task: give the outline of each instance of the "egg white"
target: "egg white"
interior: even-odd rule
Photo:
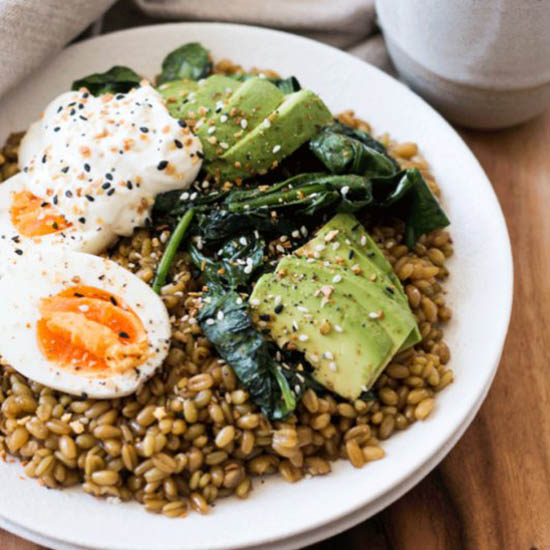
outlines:
[[[159,296],[139,278],[113,261],[89,254],[70,251],[61,251],[39,247],[32,252],[11,260],[4,270],[0,279],[0,299],[2,303],[0,310],[0,354],[4,361],[25,376],[48,387],[75,395],[85,395],[92,398],[111,398],[124,396],[135,392],[161,365],[168,352],[171,332],[167,310]],[[121,298],[139,317],[146,331],[150,350],[149,358],[138,368],[99,379],[89,373],[72,371],[61,367],[48,360],[39,349],[36,332],[36,323],[41,317],[39,309],[40,299],[54,295],[74,285],[77,280],[79,285],[92,286],[109,292]]]

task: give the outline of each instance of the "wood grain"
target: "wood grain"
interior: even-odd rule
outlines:
[[[550,110],[546,115],[520,127],[500,132],[461,131],[488,174],[500,199],[511,236],[515,265],[515,300],[510,331],[497,377],[487,399],[475,421],[458,444],[437,469],[415,488],[386,510],[360,525],[338,536],[312,546],[309,550],[515,550],[545,550],[550,548],[550,372],[548,367],[550,339]],[[0,531],[0,550],[39,550],[38,546]]]

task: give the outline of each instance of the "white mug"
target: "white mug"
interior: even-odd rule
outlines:
[[[376,4],[379,21],[385,37],[389,53],[402,79],[452,121],[465,126],[481,128],[500,128],[523,122],[542,112],[550,105],[550,0],[377,0]]]

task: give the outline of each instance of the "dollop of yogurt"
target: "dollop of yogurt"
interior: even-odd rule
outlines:
[[[125,94],[107,94],[95,97],[85,89],[63,93],[48,105],[40,119],[31,126],[22,141],[19,152],[19,163],[27,190],[51,204],[71,223],[75,230],[88,231],[104,231],[123,236],[129,236],[136,227],[145,225],[157,194],[176,189],[187,189],[197,176],[202,162],[202,147],[199,139],[182,123],[170,115],[160,94],[145,81],[141,86]]]

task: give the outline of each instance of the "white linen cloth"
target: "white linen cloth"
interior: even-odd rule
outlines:
[[[148,19],[178,21],[228,21],[277,28],[304,35],[344,49],[386,70],[391,67],[381,36],[377,31],[375,23],[374,0],[134,0],[136,6],[130,6],[128,0],[121,0],[116,7],[118,28],[125,28],[124,10],[139,8],[143,14],[139,23],[147,23]],[[39,66],[82,32],[114,4],[116,0],[0,0],[0,95],[20,81],[24,76]],[[130,19],[135,23],[135,16]]]

